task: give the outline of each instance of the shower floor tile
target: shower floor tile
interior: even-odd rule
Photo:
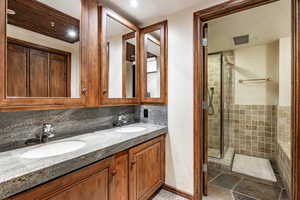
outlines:
[[[260,179],[272,182],[277,182],[277,180],[272,167],[270,161],[266,159],[249,156],[238,154],[236,154],[234,159],[232,171],[238,173],[246,175]]]

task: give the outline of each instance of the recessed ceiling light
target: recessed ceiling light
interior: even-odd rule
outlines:
[[[77,37],[77,32],[74,30],[68,30],[68,33],[69,37],[73,38]]]
[[[130,3],[131,6],[135,8],[137,8],[138,4],[138,1],[136,0],[131,0]]]
[[[13,10],[9,9],[7,9],[7,14],[11,15],[15,15],[17,13]]]

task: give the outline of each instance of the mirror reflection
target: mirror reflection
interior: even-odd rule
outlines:
[[[146,97],[155,98],[160,98],[160,77],[161,57],[161,44],[160,40],[161,36],[161,30],[157,30],[150,33],[145,34],[145,43],[146,57],[147,57],[146,61],[146,65],[147,71],[146,70],[147,76],[147,87],[146,85],[147,90]]]
[[[132,98],[136,97],[136,32],[131,29],[108,16],[107,18],[106,27],[107,56],[108,80],[108,98]]]
[[[56,0],[8,0],[7,21],[7,97],[61,97],[80,98],[80,32],[81,0],[72,0],[72,7],[68,1]]]

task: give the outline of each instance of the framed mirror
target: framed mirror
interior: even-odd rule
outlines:
[[[102,7],[101,9],[102,17],[101,48],[101,80],[102,86],[100,91],[102,104],[135,104],[139,103],[139,46],[138,48],[139,40],[139,28],[131,22],[110,9]]]
[[[167,104],[167,40],[167,21],[159,23],[146,27],[141,30],[141,82],[141,99],[142,103],[163,104]]]
[[[71,7],[68,1],[56,0],[7,0],[3,5],[5,9],[0,5],[1,12],[4,11],[5,15],[4,33],[5,37],[5,65],[0,72],[4,77],[2,80],[4,86],[1,90],[2,104],[9,106],[61,105],[69,104],[76,105],[83,105],[86,91],[81,83],[84,78],[82,75],[81,43],[81,0],[73,0]]]

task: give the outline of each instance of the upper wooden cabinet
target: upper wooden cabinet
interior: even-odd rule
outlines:
[[[141,31],[140,47],[141,53],[141,103],[160,104],[167,104],[167,21],[166,21],[143,28]]]
[[[0,110],[11,109],[37,109],[43,106],[49,107],[70,106],[85,106],[85,102],[88,91],[86,86],[87,78],[85,71],[87,64],[86,55],[86,48],[82,48],[87,40],[86,33],[90,30],[80,27],[86,27],[85,24],[89,22],[89,18],[84,17],[90,11],[84,7],[91,0],[79,0],[74,2],[72,12],[65,12],[67,4],[60,4],[44,3],[34,0],[8,0],[0,2],[0,86]]]
[[[10,97],[71,97],[71,53],[49,48],[18,40],[8,38],[7,43],[7,96]]]
[[[139,39],[140,29],[136,25],[110,9],[105,7],[99,7],[99,13],[101,13],[101,30],[100,34],[101,48],[101,86],[100,95],[102,104],[139,104],[140,100],[139,89],[139,72],[140,67],[139,56]]]
[[[167,22],[159,23],[142,29],[112,10],[101,6],[97,0],[78,0],[74,2],[72,12],[64,13],[66,4],[58,4],[46,3],[34,0],[6,0],[0,2],[0,111],[64,108],[72,107],[92,107],[112,105],[162,104],[167,103]]]

